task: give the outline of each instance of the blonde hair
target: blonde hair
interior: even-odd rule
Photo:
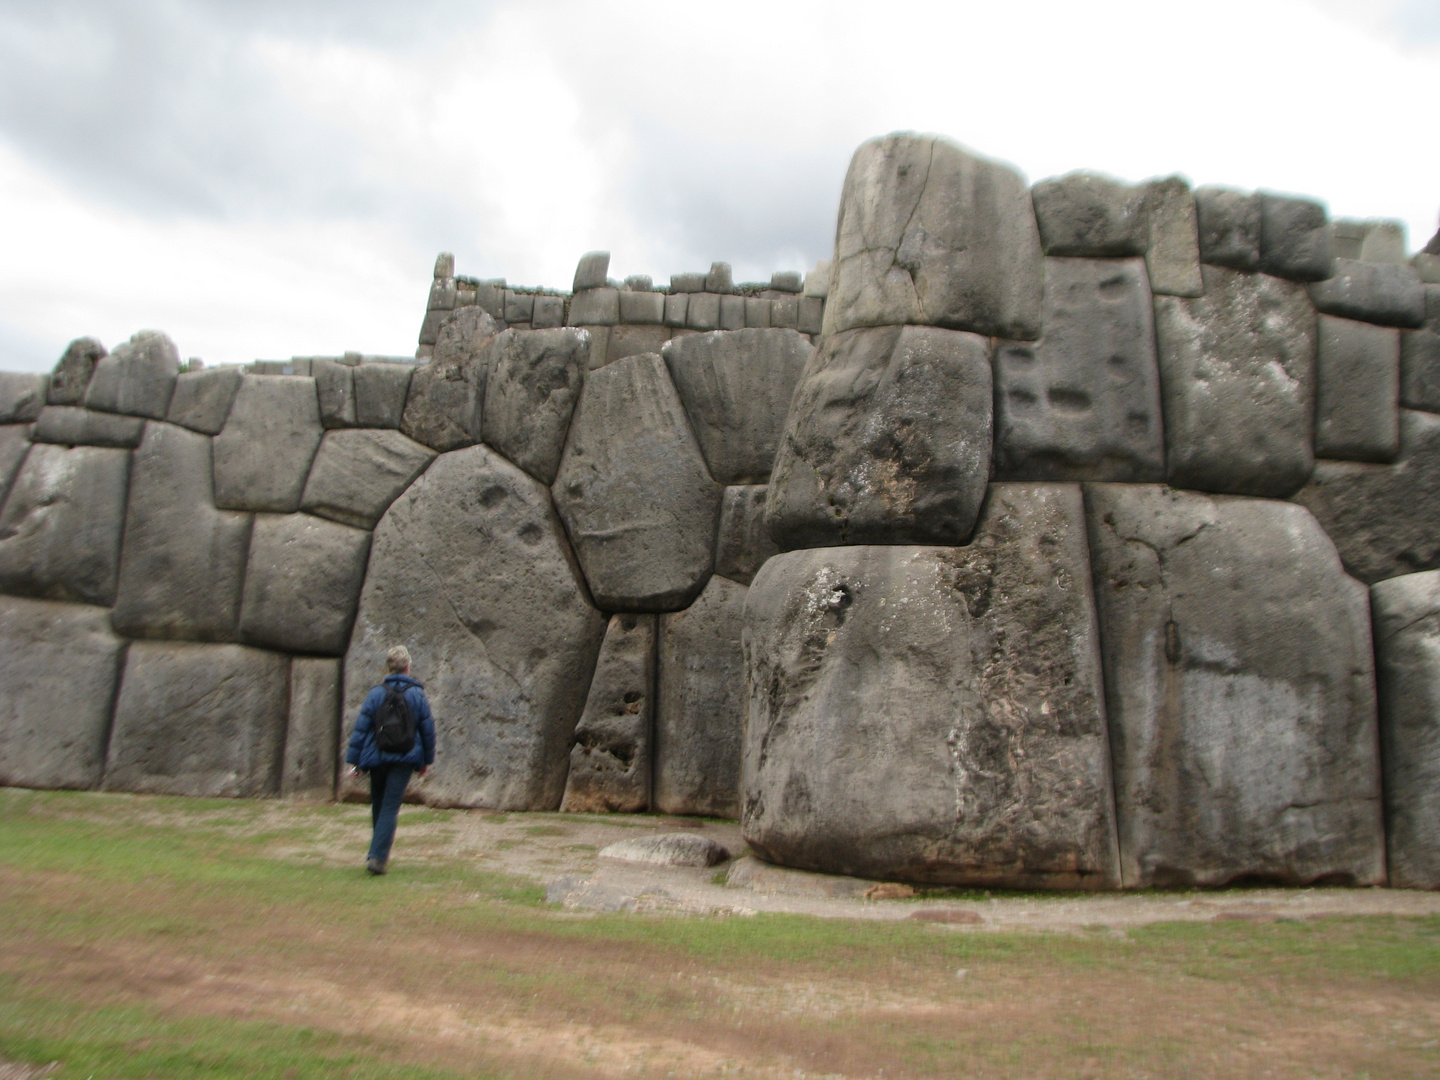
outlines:
[[[409,669],[411,662],[411,657],[406,646],[398,645],[389,649],[386,655],[386,664],[388,673],[403,673]]]

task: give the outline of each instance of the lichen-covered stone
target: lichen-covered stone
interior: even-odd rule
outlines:
[[[223,431],[213,441],[215,506],[226,509],[287,513],[298,510],[310,467],[323,435],[314,380],[308,376],[248,375],[241,381]]]
[[[257,514],[252,530],[239,625],[241,638],[246,643],[290,652],[327,655],[343,654],[353,624],[369,550],[369,532],[303,513],[281,515]]]
[[[392,502],[434,460],[435,452],[392,429],[329,431],[325,434],[310,470],[301,501],[301,510],[357,528],[372,528]]]
[[[86,408],[162,420],[166,417],[180,368],[179,354],[174,344],[166,335],[157,331],[141,331],[95,364],[84,398]]]
[[[651,804],[652,736],[654,714],[656,615],[618,614],[610,617],[582,714],[575,731],[562,807],[563,812],[643,812]]]
[[[588,332],[572,328],[561,328],[520,333],[510,329],[499,335],[490,347],[482,429],[485,443],[546,485],[554,481],[574,409],[583,383],[590,346]]]

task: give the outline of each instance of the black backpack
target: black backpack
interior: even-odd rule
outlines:
[[[385,696],[376,710],[374,718],[374,730],[377,749],[384,753],[400,755],[408,754],[414,747],[416,734],[416,719],[402,689],[387,684]]]

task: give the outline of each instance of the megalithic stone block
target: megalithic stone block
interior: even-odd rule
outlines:
[[[1144,255],[1149,242],[1143,190],[1103,175],[1081,171],[1038,182],[1032,187],[1031,195],[1043,250],[1046,255],[1080,257],[1123,257]]]
[[[169,422],[209,435],[217,435],[223,430],[244,374],[242,368],[232,366],[180,373],[167,415]]]
[[[715,573],[747,586],[766,560],[780,551],[770,535],[764,519],[767,485],[728,486],[724,492],[716,545]]]
[[[1195,193],[1200,251],[1203,262],[1239,270],[1252,271],[1258,269],[1260,263],[1262,207],[1259,195],[1215,187],[1201,187]]]
[[[926,327],[891,327],[849,331],[826,339],[808,363],[795,391],[769,488],[766,517],[773,537],[782,548],[879,543],[964,543],[975,526],[990,471],[993,398],[988,341],[975,335]]]
[[[1310,295],[1317,309],[1329,315],[1383,325],[1407,328],[1420,327],[1424,321],[1426,305],[1424,286],[1415,270],[1408,265],[1374,264],[1347,259],[1336,259],[1332,277],[1309,285]]]
[[[226,509],[288,513],[298,509],[311,464],[323,436],[314,379],[306,376],[248,375],[242,380],[223,431],[213,441],[215,506]]]
[[[353,625],[369,549],[369,532],[307,514],[261,515],[257,515],[252,531],[240,620],[240,636],[245,643],[298,653],[337,655],[343,654]]]
[[[311,372],[315,382],[322,425],[327,429],[353,427],[357,425],[357,417],[354,378],[355,366],[326,359],[316,359],[312,364]]]
[[[1298,197],[1261,193],[1261,236],[1260,269],[1267,274],[1302,282],[1319,281],[1331,277],[1334,266],[1334,241],[1324,205],[1312,200]]]
[[[17,423],[35,421],[46,404],[49,376],[44,374],[9,372],[0,372],[0,423]]]
[[[574,410],[581,391],[591,344],[588,332],[570,327],[526,332],[504,331],[493,343],[485,396],[482,429],[485,442],[544,484],[553,483]]]
[[[281,796],[328,800],[335,794],[341,687],[340,660],[314,657],[295,657],[291,662],[289,703],[280,789]]]
[[[1004,887],[1115,888],[1119,886],[1102,681],[1080,491],[1076,485],[995,484],[974,542],[965,547],[871,546],[794,551],[771,558],[756,576],[746,601],[744,643],[749,701],[745,731],[742,824],[746,840],[771,861],[799,868],[879,878]]]
[[[1120,852],[1126,887],[1220,885],[1237,881],[1383,883],[1385,871],[1369,604],[1364,586],[1345,575],[1333,546],[1304,507],[1268,500],[1219,498],[1147,485],[1092,485],[1086,494],[1114,758]]]
[[[146,421],[143,417],[101,412],[80,407],[47,405],[41,412],[35,424],[31,437],[35,442],[71,446],[95,446],[122,449],[131,449],[139,445]]]
[[[392,502],[434,460],[435,452],[394,430],[328,431],[313,462],[301,502],[301,510],[344,524],[366,529],[372,528]]]
[[[72,406],[82,404],[96,363],[108,355],[104,345],[94,338],[82,337],[71,342],[51,373],[47,393],[46,404]]]
[[[372,428],[400,428],[410,382],[416,367],[407,364],[363,363],[353,370],[356,405],[356,422],[358,426]]]
[[[1189,185],[1181,178],[1173,176],[1149,181],[1143,186],[1148,235],[1145,257],[1152,291],[1156,294],[1195,297],[1202,295],[1203,287],[1195,201]]]
[[[16,424],[14,425],[0,425],[0,506],[2,506],[14,477],[30,448],[31,424]]]
[[[400,428],[407,436],[440,452],[446,452],[476,443],[481,440],[481,416],[489,364],[487,345],[498,331],[493,319],[479,307],[468,307],[449,315],[439,333],[434,354],[429,363],[414,370],[410,380]]]
[[[1318,457],[1382,462],[1393,460],[1399,449],[1400,336],[1399,330],[1322,315],[1318,327],[1315,451]]]
[[[96,363],[84,397],[85,407],[161,420],[166,417],[180,368],[178,350],[167,336],[157,331],[141,331]]]

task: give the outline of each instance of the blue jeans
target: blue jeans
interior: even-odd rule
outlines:
[[[388,861],[397,826],[400,806],[414,767],[408,765],[381,765],[369,770],[373,832],[371,846],[367,858],[379,860],[382,864]]]

